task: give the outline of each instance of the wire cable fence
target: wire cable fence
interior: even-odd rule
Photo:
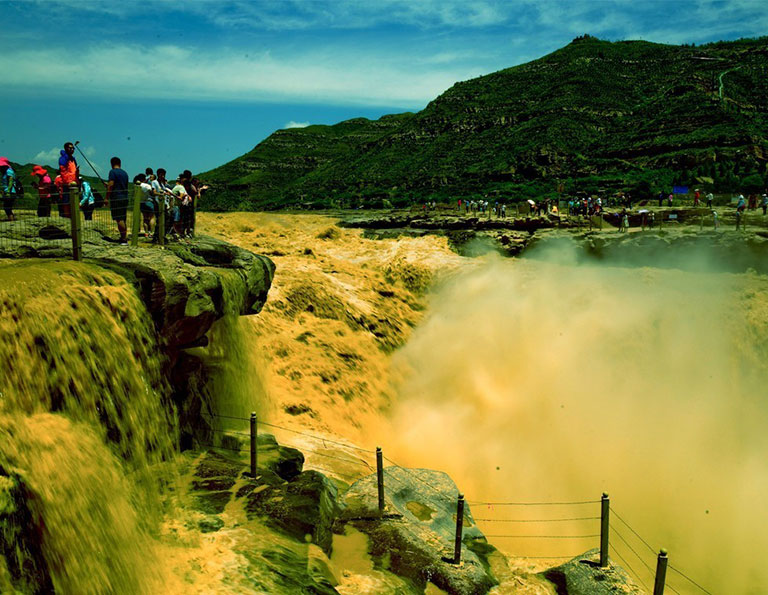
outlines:
[[[3,196],[0,217],[0,254],[13,255],[22,254],[50,255],[75,257],[82,245],[110,243],[117,245],[127,240],[136,245],[141,238],[142,244],[164,244],[168,241],[182,241],[176,230],[193,235],[195,217],[187,215],[192,227],[188,229],[182,228],[178,209],[165,199],[143,200],[135,191],[135,186],[129,185],[127,198],[106,200],[104,191],[94,188],[89,191],[76,185],[65,185],[56,187]]]
[[[615,509],[611,507],[611,514],[617,518],[622,525],[621,529],[615,525],[611,525],[611,532],[616,535],[623,546],[632,553],[631,559],[639,560],[643,570],[642,574],[653,578],[657,572],[647,560],[648,556],[644,557],[638,550],[647,550],[654,559],[656,558],[656,551],[643,536],[631,526]],[[710,591],[692,579],[680,570],[668,564],[667,567],[684,579],[695,589],[693,592],[712,595]],[[679,595],[680,589],[684,589],[680,582],[672,584],[667,576],[666,586],[671,591]],[[627,569],[633,573],[642,583],[641,574],[631,564],[627,563]],[[625,534],[623,530],[628,530],[630,534]]]
[[[396,489],[412,489],[412,484],[418,482],[448,506],[457,505],[456,551],[452,562],[460,562],[461,539],[464,521],[496,528],[503,528],[501,532],[483,532],[484,538],[506,540],[514,545],[515,551],[520,544],[533,540],[545,543],[556,541],[571,542],[586,542],[600,540],[600,566],[607,566],[609,550],[620,561],[627,573],[648,592],[663,593],[665,587],[677,595],[682,591],[713,594],[678,568],[668,565],[665,549],[659,552],[612,507],[607,494],[600,499],[589,499],[570,501],[509,501],[475,500],[467,501],[480,516],[474,517],[464,511],[464,497],[461,493],[452,494],[427,479],[419,470],[405,467],[382,454],[381,449],[372,450],[272,423],[259,421],[254,414],[249,418],[219,414],[203,414],[211,423],[219,419],[251,425],[252,432],[212,427],[213,433],[251,440],[251,448],[231,445],[205,445],[241,453],[250,451],[254,466],[256,431],[260,427],[303,438],[303,442],[279,442],[313,455],[359,467],[359,471],[351,474],[332,471],[334,475],[353,482],[373,474],[378,474],[379,494],[379,511],[384,519],[384,488],[394,482]],[[535,556],[530,550],[511,553],[515,558],[531,560],[568,560],[580,556],[584,552],[552,555],[547,551]],[[338,455],[329,445],[376,457],[376,468],[364,458]],[[667,578],[666,571],[667,567],[696,591],[686,590],[677,579],[673,585]],[[600,515],[584,513],[584,507],[600,505]],[[610,516],[615,516],[621,525],[608,523]],[[498,514],[509,509],[516,509],[516,514]],[[534,529],[515,532],[516,527]],[[546,510],[553,510],[554,514],[542,514]],[[537,525],[543,526],[541,531],[536,531]],[[652,563],[654,559],[657,565],[655,571]],[[530,509],[532,516],[525,514]]]

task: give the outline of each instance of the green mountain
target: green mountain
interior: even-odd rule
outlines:
[[[376,206],[387,200],[394,204],[487,195],[513,200],[562,192],[611,192],[625,189],[641,197],[675,185],[695,185],[721,192],[762,190],[766,185],[768,153],[768,37],[694,46],[663,45],[641,41],[609,42],[585,36],[540,59],[456,84],[419,112],[386,116],[378,120],[354,119],[338,124],[277,131],[245,155],[199,176],[213,186],[202,206],[214,210],[275,208],[300,204],[316,206]]]

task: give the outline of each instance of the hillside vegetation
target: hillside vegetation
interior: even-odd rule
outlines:
[[[395,206],[426,200],[441,200],[486,195],[512,200],[563,193],[629,190],[640,196],[668,189],[674,184],[701,186],[719,192],[755,192],[765,188],[768,156],[768,37],[696,46],[665,45],[641,41],[607,42],[586,35],[543,58],[454,85],[420,112],[384,116],[376,121],[354,119],[333,125],[276,131],[247,154],[199,176],[213,185],[202,208],[221,210],[277,208],[289,206],[380,206],[387,200]]]

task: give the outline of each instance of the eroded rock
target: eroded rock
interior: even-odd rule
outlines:
[[[476,595],[485,593],[498,582],[490,572],[487,556],[494,550],[474,523],[469,507],[465,508],[461,563],[456,565],[448,561],[453,560],[458,489],[446,473],[424,469],[407,469],[389,466],[385,471],[385,492],[386,508],[384,517],[379,517],[377,483],[375,474],[354,483],[344,496],[339,526],[347,523],[370,537],[372,559],[381,567],[409,579],[422,589],[430,582],[452,595]]]

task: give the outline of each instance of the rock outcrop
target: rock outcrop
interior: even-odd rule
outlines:
[[[601,568],[599,564],[599,549],[593,549],[560,566],[544,571],[541,575],[556,586],[558,595],[608,595],[618,593],[630,595],[641,595],[645,592],[638,587],[621,567],[611,563],[606,568]]]
[[[343,495],[344,508],[336,527],[348,524],[369,536],[372,550],[370,554],[381,567],[409,579],[422,590],[430,583],[453,595],[481,595],[498,583],[490,572],[487,557],[494,550],[474,523],[468,505],[464,512],[461,563],[452,564],[454,553],[458,491],[454,483],[445,473],[424,469],[407,469],[399,467],[388,467],[385,471],[385,515],[379,515],[376,475],[371,475],[358,481]]]
[[[118,245],[103,231],[96,227],[83,232],[83,261],[110,269],[122,275],[136,287],[150,314],[162,339],[169,348],[175,349],[201,340],[215,320],[227,314],[245,315],[258,313],[266,300],[274,273],[274,264],[267,257],[258,255],[213,238],[198,235],[187,243],[170,242],[164,249],[143,242],[136,248]],[[0,258],[71,258],[72,250],[67,219],[32,218],[4,224],[0,234]]]

